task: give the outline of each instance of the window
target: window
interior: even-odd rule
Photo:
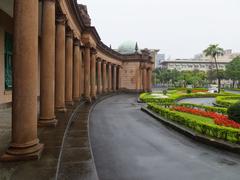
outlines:
[[[11,34],[6,32],[5,35],[5,89],[7,90],[11,90],[12,88],[12,57],[13,43],[12,36]]]

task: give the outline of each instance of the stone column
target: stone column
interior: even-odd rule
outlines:
[[[68,105],[73,105],[73,34],[72,30],[68,30],[66,34],[66,48],[65,71],[65,103]]]
[[[143,75],[142,69],[141,66],[139,70],[140,82],[140,90],[139,88],[140,92],[143,91],[143,77],[142,79]]]
[[[79,101],[80,99],[80,89],[79,91],[80,85],[80,51],[79,46],[80,44],[78,39],[75,39],[74,42],[74,52],[73,69],[73,98],[75,101]]]
[[[93,100],[96,99],[96,51],[95,49],[91,49],[91,57],[90,70],[90,74],[91,90],[91,97]]]
[[[115,92],[116,91],[117,81],[117,66],[115,65],[113,65],[113,91]]]
[[[150,69],[149,68],[147,72],[148,76],[147,74],[148,78],[147,77],[148,84],[147,91],[150,92],[151,92],[152,88],[152,70]]]
[[[97,78],[98,76],[97,83],[97,93],[100,94],[102,93],[102,86],[101,88],[102,84],[102,64],[101,59],[98,59],[97,64],[97,71],[98,75]]]
[[[146,92],[147,90],[147,71],[145,67],[143,69],[143,91]]]
[[[84,48],[84,97],[87,102],[91,102],[90,93],[90,45],[86,45]]]
[[[111,63],[108,63],[108,92],[111,92],[112,90],[112,72]]]
[[[121,66],[118,66],[118,90],[122,89],[121,88],[121,77],[122,73],[121,70],[122,72]]]
[[[55,118],[54,96],[55,74],[55,18],[55,1],[44,0],[43,6],[42,29],[41,55],[40,66],[40,117],[38,123],[39,126],[56,126],[57,122]]]
[[[65,104],[65,27],[66,17],[63,15],[61,15],[57,17],[56,22],[57,22],[56,29],[56,53],[55,72],[55,107],[57,111],[64,112],[66,111]]]
[[[106,65],[106,61],[104,61],[102,62],[103,74],[103,82],[102,80],[103,93],[106,93],[107,91],[107,76]]]
[[[37,86],[38,80],[37,76],[38,68],[38,8],[38,0],[14,0],[14,29],[13,66],[13,90],[12,113],[12,137],[10,146],[5,154],[1,158],[1,160],[6,161],[19,160],[34,159],[38,159],[44,146],[41,144],[39,144],[39,140],[37,136]]]
[[[83,83],[84,78],[83,80],[83,75],[82,60],[82,48],[80,45],[79,50],[79,98],[81,99],[83,91],[83,87],[84,81]]]

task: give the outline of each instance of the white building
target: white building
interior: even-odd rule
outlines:
[[[197,54],[199,55],[195,55],[194,58],[190,59],[174,59],[166,60],[161,62],[161,66],[164,68],[171,69],[169,70],[175,69],[179,71],[191,71],[196,70],[205,71],[205,72],[212,69],[216,69],[216,67],[214,61],[209,57],[207,57],[202,54]],[[225,70],[226,65],[234,59],[235,57],[240,56],[240,53],[232,53],[232,50],[225,50],[225,51],[224,55],[217,58],[218,66],[219,69],[221,69]]]

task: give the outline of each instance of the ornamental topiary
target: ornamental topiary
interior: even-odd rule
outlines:
[[[240,101],[234,104],[229,107],[227,112],[229,119],[233,120],[239,123],[240,123]]]
[[[164,90],[162,91],[163,95],[167,95],[167,90]]]
[[[187,89],[187,94],[191,94],[192,92],[192,90],[191,89]]]

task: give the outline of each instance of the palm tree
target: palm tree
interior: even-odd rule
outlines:
[[[210,44],[208,48],[203,51],[203,54],[204,52],[205,56],[209,56],[213,59],[214,59],[215,64],[217,73],[218,85],[218,93],[220,93],[221,83],[221,78],[219,74],[219,71],[217,62],[217,58],[218,56],[222,56],[224,53],[224,52],[223,48],[220,48],[218,44]]]

